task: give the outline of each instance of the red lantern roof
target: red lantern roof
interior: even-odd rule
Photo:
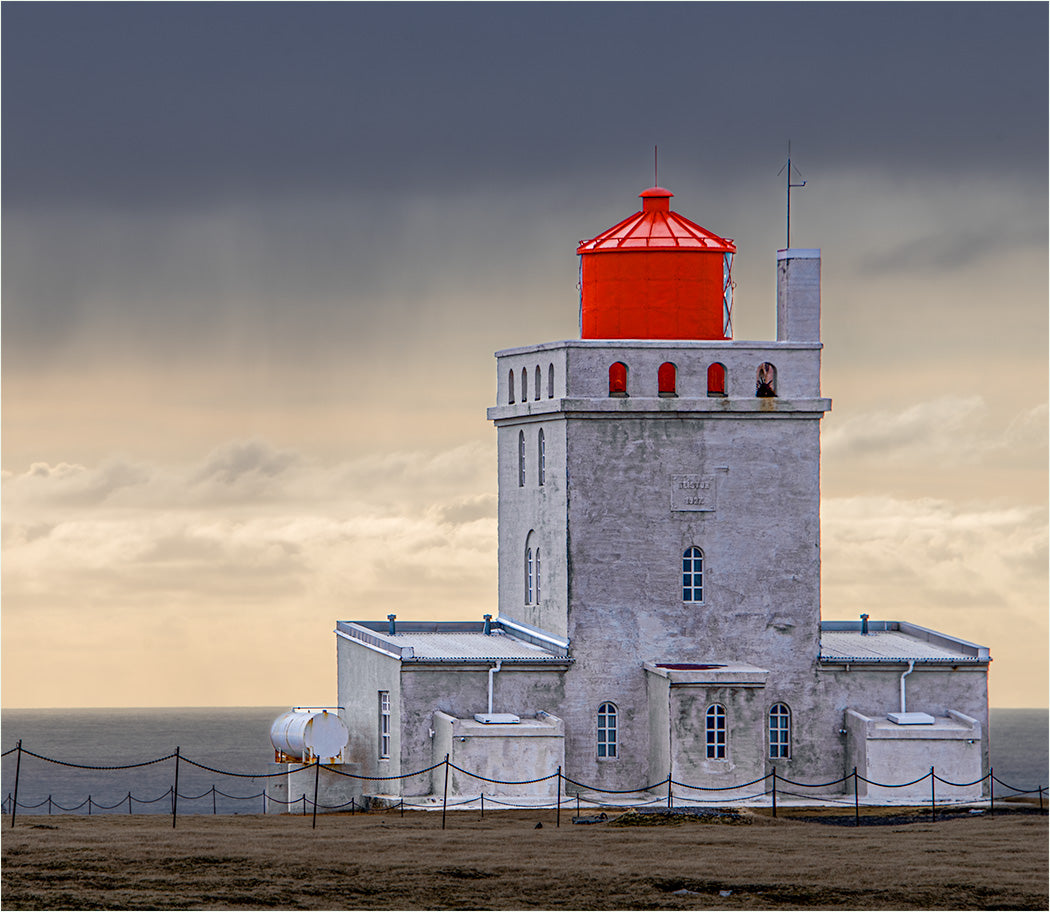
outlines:
[[[639,250],[667,249],[672,250],[693,249],[736,253],[734,241],[716,235],[670,209],[671,192],[661,187],[652,187],[642,192],[643,209],[590,240],[580,241],[577,254]]]

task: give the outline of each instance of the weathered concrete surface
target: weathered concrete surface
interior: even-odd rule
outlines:
[[[443,794],[445,780],[444,757],[448,756],[451,764],[488,779],[512,780],[516,782],[492,783],[449,768],[448,796],[467,797],[482,795],[501,798],[527,797],[552,799],[557,796],[558,778],[544,778],[564,767],[564,724],[558,717],[543,713],[513,724],[485,724],[470,718],[456,718],[444,712],[434,712],[433,763],[442,763],[431,774],[431,792],[436,795]],[[522,781],[542,779],[538,782]]]
[[[976,719],[954,711],[936,718],[933,725],[898,725],[883,717],[871,717],[850,710],[846,714],[847,746],[847,764],[857,769],[858,775],[871,782],[858,781],[857,790],[861,797],[899,801],[907,799],[930,800],[931,788],[929,779],[899,788],[883,787],[920,779],[933,769],[939,778],[964,785],[955,786],[936,781],[934,795],[945,800],[975,800],[983,795],[983,783],[979,782],[985,772],[982,761],[982,726]]]

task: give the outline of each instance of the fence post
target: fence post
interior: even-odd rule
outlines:
[[[306,816],[306,795],[304,791],[301,796],[302,810],[302,816]]]
[[[15,824],[17,809],[17,801],[20,771],[20,765],[22,749],[22,741],[20,738],[17,743],[16,766],[14,789],[14,793],[11,806],[11,827],[13,828]]]
[[[483,791],[480,795],[481,819],[483,819],[484,813],[484,795]]]
[[[173,830],[176,826],[178,797],[178,786],[180,755],[180,748],[177,746],[175,750],[175,760],[174,783],[172,791],[172,822]]]
[[[673,806],[672,779],[672,770],[669,769],[669,773],[667,781],[668,788],[667,795],[667,809],[671,810]]]
[[[88,815],[91,816],[92,814],[92,798],[90,794],[88,794],[87,799]]]
[[[447,797],[449,773],[449,754],[446,754],[444,762],[444,789],[442,815],[442,830],[444,830],[446,823]]]
[[[856,765],[853,769],[853,778],[855,806],[855,826],[859,826],[859,802],[858,779],[857,768]]]
[[[576,796],[576,813],[578,817],[580,814],[580,795],[578,789]]]
[[[557,802],[556,823],[556,827],[560,827],[561,790],[561,771],[562,767],[559,765],[557,769]]]
[[[777,775],[776,768],[773,766],[772,773],[772,817],[777,818],[777,793],[776,789]]]
[[[315,758],[315,783],[313,804],[312,829],[316,829],[317,805],[318,799],[319,785],[320,763],[319,758]]]
[[[995,810],[994,799],[994,786],[995,782],[994,773],[994,767],[989,767],[989,774],[990,798],[990,814],[994,815]]]
[[[403,819],[404,813],[404,805],[403,796],[400,802],[400,817],[402,817]]]
[[[1041,785],[1038,790],[1039,794],[1039,804],[1040,812],[1044,811],[1043,810],[1043,788]]]
[[[935,767],[931,766],[930,772],[931,790],[931,822],[935,822],[936,818],[935,805]]]
[[[132,796],[130,790],[127,797],[128,803],[128,812],[130,816],[132,813]],[[49,810],[50,808],[50,800],[49,802]]]
[[[48,815],[51,816],[52,814],[52,797],[49,793],[48,800]],[[130,791],[129,793],[129,809],[130,807]]]
[[[356,800],[354,796],[351,796],[350,809],[351,816],[353,816],[355,812]]]

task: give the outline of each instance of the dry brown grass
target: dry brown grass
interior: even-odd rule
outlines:
[[[472,812],[451,812],[443,832],[440,813],[325,815],[311,831],[309,816],[182,817],[173,831],[170,818],[155,816],[21,817],[13,831],[4,819],[2,901],[6,909],[467,909],[471,908],[622,909],[1048,909],[1048,818],[1005,811],[996,815],[858,827],[825,825],[802,816],[770,818],[767,813],[750,814],[750,825],[689,822],[660,826],[572,825],[565,811],[557,829],[553,811]]]

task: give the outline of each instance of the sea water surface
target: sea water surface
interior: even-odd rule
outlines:
[[[180,757],[215,769],[248,775],[223,775],[179,762],[179,813],[257,814],[263,812],[263,792],[269,781],[265,775],[274,753],[269,738],[270,725],[288,707],[244,707],[236,708],[104,709],[4,709],[0,715],[0,745],[5,752],[23,742],[18,798],[19,814],[88,813],[87,797],[91,796],[90,813],[129,813],[128,794],[133,813],[171,813],[170,790],[174,784],[175,760],[171,759],[130,770],[87,770],[50,762],[55,760],[85,766],[119,766],[167,757],[179,749]],[[1048,709],[991,709],[990,714],[991,761],[997,779],[1023,790],[1048,785]],[[0,798],[6,803],[14,788],[16,753],[10,753],[1,760]],[[997,785],[995,793],[1006,795],[1010,791]],[[25,750],[50,759],[45,761],[26,754]]]

